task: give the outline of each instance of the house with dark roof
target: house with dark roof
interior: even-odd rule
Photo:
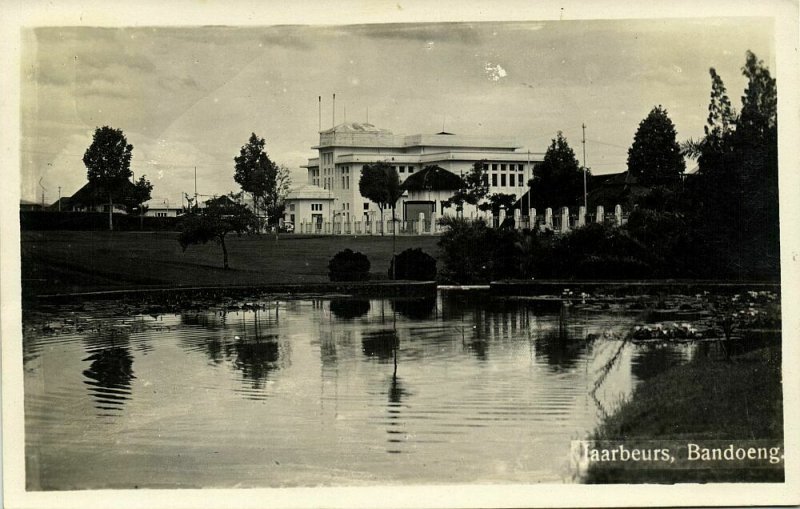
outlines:
[[[446,207],[445,203],[461,185],[461,177],[439,166],[431,165],[407,177],[403,182],[401,186],[405,193],[402,205],[402,218],[407,221],[416,220],[422,215],[425,221],[430,221],[435,213],[437,217],[455,214],[455,207]],[[474,210],[474,206],[465,204],[465,208],[470,207]]]

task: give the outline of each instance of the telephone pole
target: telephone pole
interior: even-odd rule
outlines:
[[[586,150],[585,127],[586,129],[585,123],[582,123],[582,134],[583,156],[583,177],[584,199],[584,214],[588,210],[587,199],[587,178],[586,155]]]

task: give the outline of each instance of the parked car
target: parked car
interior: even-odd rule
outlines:
[[[279,231],[285,233],[293,233],[294,231],[294,224],[291,222],[284,222],[282,226],[280,227]]]

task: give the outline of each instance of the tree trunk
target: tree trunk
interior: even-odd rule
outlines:
[[[108,214],[109,222],[109,231],[113,231],[113,202],[112,197],[109,193],[109,212],[108,210],[109,216]]]
[[[227,248],[225,243],[225,239],[224,235],[220,237],[220,242],[223,252],[224,269],[226,270],[229,269],[228,258],[228,253]]]
[[[385,226],[383,216],[383,207],[379,205],[380,214],[381,228],[381,235],[382,237],[385,233],[384,228]]]
[[[392,224],[393,226],[392,231],[393,235],[392,252],[393,250],[392,259],[392,279],[395,280],[396,278],[396,233],[397,225],[395,217],[395,206],[392,206]]]

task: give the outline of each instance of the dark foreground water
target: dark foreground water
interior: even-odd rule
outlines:
[[[636,345],[622,340],[641,315],[623,305],[599,306],[441,294],[437,299],[413,300],[320,299],[226,303],[212,308],[172,314],[133,314],[106,303],[61,309],[26,320],[24,342],[27,488],[32,489],[164,488],[171,487],[257,487],[418,483],[513,482],[571,482],[570,441],[583,438],[630,393],[637,382],[692,356],[694,345]]]

